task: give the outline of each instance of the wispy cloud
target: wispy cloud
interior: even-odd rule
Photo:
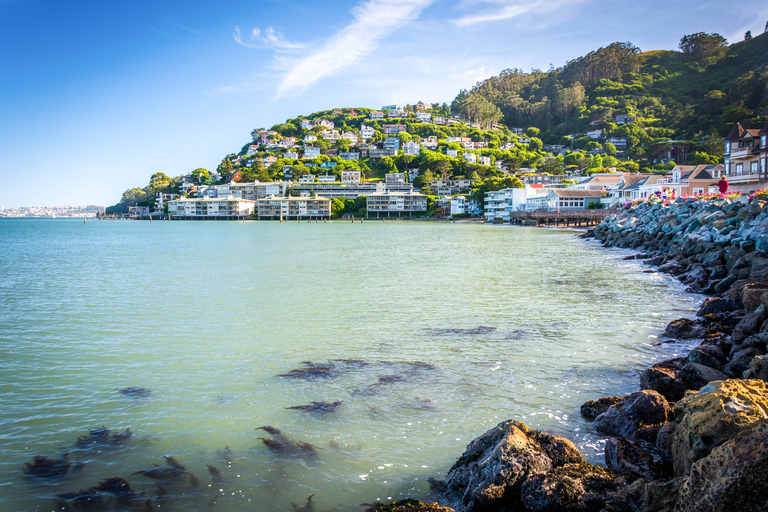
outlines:
[[[381,41],[406,24],[418,18],[423,10],[431,4],[433,0],[369,0],[352,9],[353,20],[331,37],[317,49],[297,60],[284,62],[287,71],[277,89],[277,97],[303,91],[323,78],[359,62],[366,56],[377,49]]]
[[[535,11],[552,11],[566,5],[571,5],[578,2],[567,0],[535,0],[529,1],[511,0],[487,0],[483,3],[491,4],[493,7],[488,10],[475,14],[462,17],[453,21],[458,25],[463,26],[486,22],[499,21],[514,18]]]
[[[262,32],[259,28],[254,28],[249,34],[247,39],[244,39],[243,35],[239,26],[235,26],[233,37],[237,43],[247,48],[268,48],[278,50],[294,50],[303,48],[307,45],[286,40],[282,33],[278,32],[270,26]]]

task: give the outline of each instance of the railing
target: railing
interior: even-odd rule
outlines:
[[[752,147],[743,147],[745,148],[732,149],[730,155],[730,159],[743,158],[749,155],[751,148]]]
[[[759,172],[752,173],[750,172],[745,172],[741,174],[731,174],[726,177],[730,183],[737,184],[760,181],[765,181],[765,177],[761,178]]]
[[[601,219],[613,214],[619,213],[623,210],[617,209],[598,209],[596,210],[547,210],[525,211],[519,211],[509,212],[509,217],[514,218],[547,219],[549,218],[568,219]]]

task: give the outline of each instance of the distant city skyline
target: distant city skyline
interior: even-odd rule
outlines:
[[[458,92],[507,68],[548,69],[617,41],[629,41],[645,50],[676,49],[681,36],[697,32],[716,32],[737,43],[748,29],[755,35],[763,32],[768,16],[768,4],[763,0],[744,0],[736,10],[714,1],[601,2],[586,0],[387,0],[316,2],[284,0],[235,0],[215,5],[208,2],[170,0],[160,3],[143,0],[120,4],[83,0],[64,3],[47,0],[0,0],[0,148],[0,201],[4,207],[115,204],[125,189],[144,186],[155,171],[177,176],[201,167],[215,169],[222,158],[247,143],[251,129],[271,126],[292,117],[337,107],[368,107],[424,101],[450,103]]]

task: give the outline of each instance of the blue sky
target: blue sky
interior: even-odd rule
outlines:
[[[744,0],[735,5],[712,1],[675,0],[642,2],[590,0],[371,0],[364,1],[236,0],[215,2],[195,0],[134,0],[130,2],[26,0],[0,0],[0,204],[8,208],[20,206],[114,204],[126,188],[147,185],[150,174],[160,171],[175,177],[200,167],[215,168],[224,155],[240,149],[254,127],[268,127],[298,115],[344,106],[375,107],[391,103],[414,103],[420,100],[450,103],[459,90],[509,67],[547,69],[616,41],[630,41],[644,50],[675,49],[682,35],[700,31],[720,33],[732,42],[741,40],[746,29],[761,34],[768,18],[766,0]]]

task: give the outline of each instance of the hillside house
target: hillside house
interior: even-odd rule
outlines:
[[[733,129],[725,139],[724,158],[724,170],[730,185],[730,189],[745,192],[749,192],[766,187],[768,180],[768,123],[761,129],[746,129],[738,122]]]

